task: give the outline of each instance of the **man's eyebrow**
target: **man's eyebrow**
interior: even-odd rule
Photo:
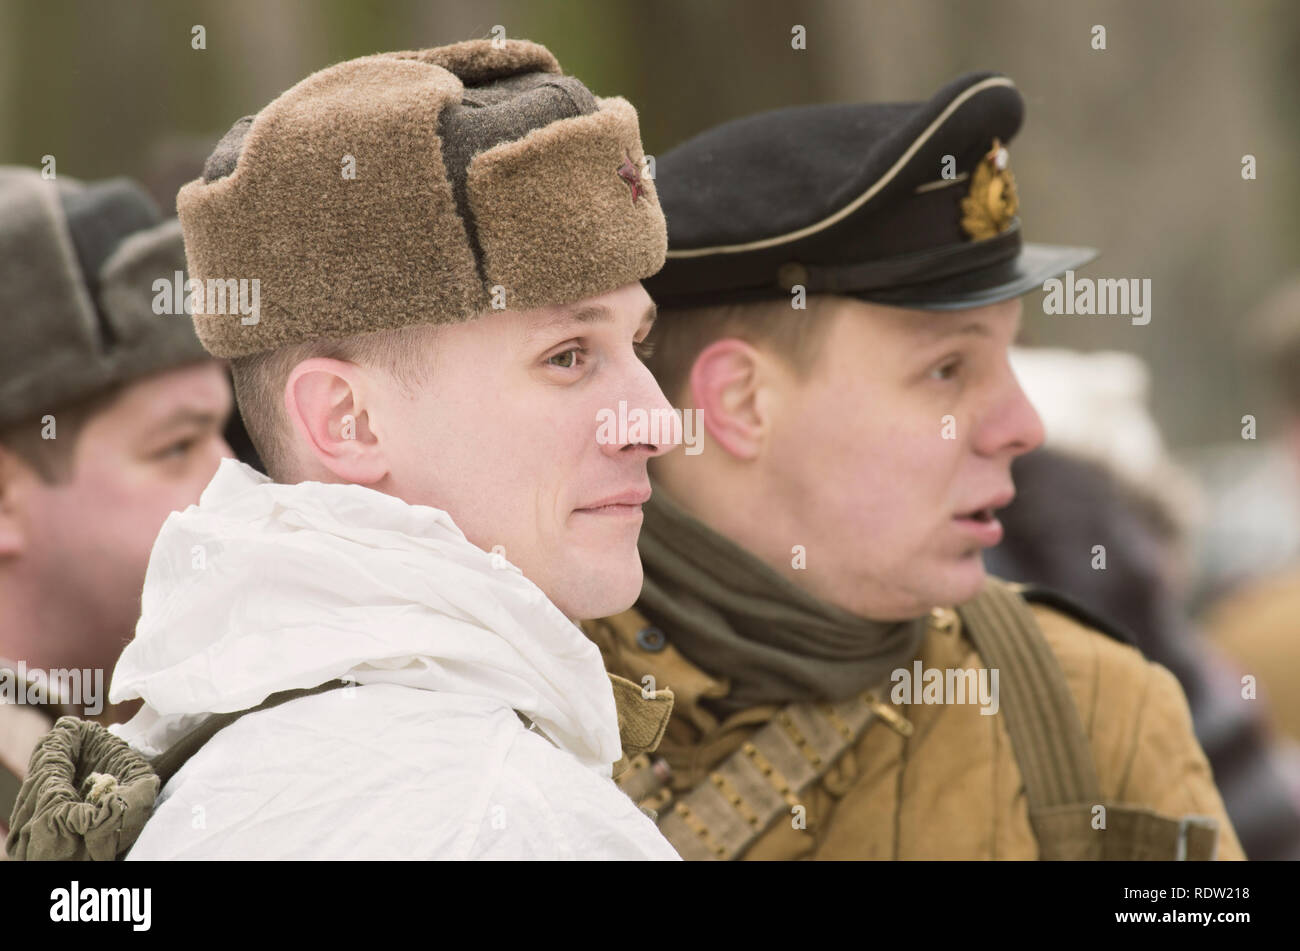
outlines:
[[[539,321],[526,332],[525,340],[530,342],[539,336],[557,329],[576,323],[588,324],[613,320],[613,315],[606,307],[595,305],[589,305],[571,311],[567,311]]]
[[[932,341],[938,341],[953,337],[967,334],[988,337],[992,335],[988,326],[984,323],[977,321],[973,321],[957,329],[949,330],[941,324],[937,326],[931,325],[920,325],[916,328],[919,333]]]
[[[613,320],[614,315],[607,307],[600,305],[589,305],[562,313],[541,321],[527,332],[526,339],[530,341],[543,334],[574,323],[589,324],[607,322]],[[657,317],[657,306],[652,300],[642,317],[639,330],[648,332]]]
[[[557,322],[569,322],[592,323],[609,321],[613,319],[613,314],[607,307],[596,305],[589,305],[563,314]]]
[[[190,425],[201,427],[219,427],[224,425],[224,418],[222,414],[215,412],[201,411],[190,408],[182,408],[174,411],[153,424],[149,428],[149,432],[153,434]]]
[[[980,336],[991,336],[991,332],[989,328],[986,324],[979,322],[972,322],[945,336],[951,335],[955,336],[957,335],[972,334]]]

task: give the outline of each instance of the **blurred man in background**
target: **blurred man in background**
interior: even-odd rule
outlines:
[[[153,306],[159,279],[171,287],[186,268],[179,222],[165,221],[140,187],[122,178],[88,185],[66,177],[47,180],[34,170],[4,166],[0,175],[0,324],[5,342],[0,351],[0,824],[7,821],[33,746],[64,712],[112,722],[130,714],[136,705],[107,706],[107,686],[119,654],[135,629],[147,562],[155,537],[168,514],[196,503],[222,458],[231,454],[221,434],[233,404],[224,366],[202,350],[188,316],[159,316]]]

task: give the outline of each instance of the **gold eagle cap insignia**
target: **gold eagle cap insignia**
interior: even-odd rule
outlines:
[[[960,202],[963,215],[960,224],[964,231],[975,241],[994,237],[1008,229],[1018,210],[1018,200],[1014,178],[1009,169],[1009,154],[998,138],[994,138],[991,148],[975,169],[967,196]]]

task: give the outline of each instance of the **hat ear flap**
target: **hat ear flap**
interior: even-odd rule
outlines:
[[[512,75],[534,72],[561,73],[560,65],[552,53],[543,46],[529,41],[484,39],[468,41],[432,49],[384,54],[391,58],[412,60],[438,66],[452,73],[467,86],[479,85]]]

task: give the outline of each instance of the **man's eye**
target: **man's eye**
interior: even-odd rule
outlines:
[[[576,347],[555,355],[548,359],[548,364],[561,368],[575,368],[578,364],[579,355],[585,354],[585,349],[580,347]]]
[[[189,452],[198,441],[193,438],[184,439],[168,446],[156,454],[158,458],[165,459],[175,458],[183,456]]]
[[[634,351],[639,359],[643,362],[649,361],[655,351],[656,345],[654,341],[646,340],[648,341],[634,342]]]
[[[956,376],[961,366],[962,360],[958,358],[946,362],[933,370],[930,375],[931,379],[944,380],[949,380]]]

